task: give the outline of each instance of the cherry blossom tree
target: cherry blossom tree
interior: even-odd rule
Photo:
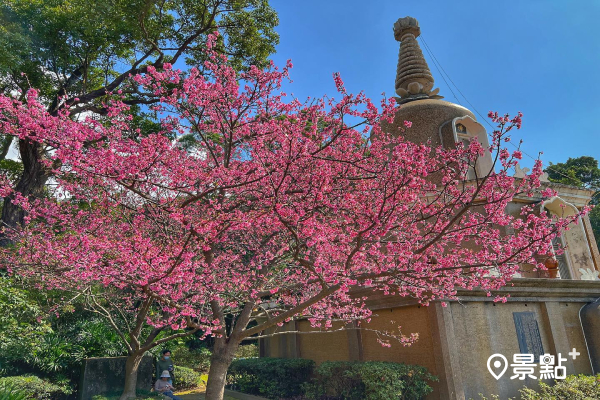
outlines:
[[[31,89],[23,102],[0,96],[0,133],[53,148],[47,164],[55,176],[48,198],[25,198],[13,190],[7,177],[0,190],[26,211],[26,225],[6,231],[15,244],[4,252],[4,262],[12,272],[34,279],[40,286],[87,294],[91,307],[106,317],[129,348],[124,399],[134,396],[139,363],[145,352],[169,339],[197,332],[216,338],[205,398],[222,400],[227,369],[239,344],[245,339],[280,333],[277,328],[295,317],[309,318],[314,328],[332,328],[332,321],[367,321],[371,314],[361,297],[352,295],[355,288],[368,288],[394,296],[411,296],[426,304],[433,300],[456,299],[456,288],[482,288],[490,293],[506,284],[524,262],[541,266],[538,256],[550,253],[551,238],[576,219],[550,217],[532,205],[524,206],[519,218],[505,213],[506,205],[516,196],[531,196],[540,187],[541,161],[526,178],[516,179],[508,174],[520,157],[519,150],[512,153],[501,147],[512,129],[521,127],[521,117],[491,115],[498,126],[487,149],[474,139],[468,146],[441,148],[407,142],[401,134],[382,131],[381,124],[392,121],[397,106],[392,98],[376,105],[364,95],[348,94],[339,75],[334,76],[339,99],[323,98],[302,102],[287,97],[280,87],[290,68],[257,68],[238,75],[223,57],[211,52],[202,74],[195,68],[184,74],[168,65],[135,77],[136,84],[162,99],[153,109],[162,116],[162,130],[142,137],[131,128],[118,92],[108,106],[110,123],[70,120],[68,109],[50,116]],[[485,152],[491,152],[494,166],[487,175],[467,181],[468,171]],[[408,345],[415,339],[399,330],[382,334],[382,345],[394,339]],[[132,324],[113,318],[108,306],[114,306]],[[516,233],[506,236],[507,227]]]

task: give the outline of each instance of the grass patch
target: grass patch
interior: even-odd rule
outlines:
[[[164,397],[157,393],[149,392],[145,392],[141,393],[138,393],[135,400],[151,400],[164,399]],[[108,395],[97,395],[92,397],[92,400],[118,400],[120,397],[120,393],[112,393]]]

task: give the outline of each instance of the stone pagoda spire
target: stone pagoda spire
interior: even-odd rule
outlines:
[[[409,17],[405,17],[397,20],[394,25],[394,36],[397,41],[401,42],[400,48],[395,86],[396,92],[400,97],[399,103],[404,103],[415,100],[426,99],[439,99],[443,97],[437,94],[440,88],[433,90],[434,80],[424,56],[416,39],[420,34],[420,30],[418,22],[415,18]]]

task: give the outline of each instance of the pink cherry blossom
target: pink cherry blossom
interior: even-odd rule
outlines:
[[[137,134],[124,114],[128,107],[114,97],[106,121],[72,120],[65,109],[55,117],[47,113],[32,89],[24,102],[0,95],[0,133],[45,144],[49,155],[45,165],[53,169],[55,186],[49,199],[25,198],[13,189],[8,178],[0,181],[2,193],[27,211],[26,226],[8,233],[17,246],[4,250],[3,261],[11,271],[36,280],[41,287],[83,292],[100,286],[124,312],[142,313],[141,320],[159,329],[192,327],[218,339],[215,355],[227,358],[240,341],[302,315],[315,327],[331,328],[333,320],[368,321],[372,312],[365,306],[366,292],[378,291],[391,296],[412,296],[426,305],[432,301],[456,299],[457,288],[481,288],[489,293],[505,285],[523,262],[543,267],[538,258],[551,252],[551,239],[578,216],[558,220],[538,211],[533,205],[524,206],[518,218],[504,212],[515,196],[531,196],[540,189],[541,162],[522,180],[509,175],[521,154],[500,147],[513,127],[521,128],[521,113],[515,118],[489,113],[498,126],[487,149],[474,139],[468,146],[447,149],[409,142],[399,135],[383,131],[380,123],[392,121],[397,107],[393,99],[383,99],[377,106],[362,93],[348,94],[339,74],[333,75],[339,99],[329,97],[302,102],[286,98],[280,89],[292,65],[236,73],[224,57],[213,51],[202,68],[183,73],[167,65],[160,71],[150,67],[147,74],[133,77],[133,84],[162,98],[153,108],[161,117],[161,129],[144,137]],[[495,164],[490,174],[467,182],[467,170],[488,150]],[[401,342],[409,345],[417,336],[396,331],[384,335]],[[173,138],[188,134],[196,139],[192,150]],[[224,315],[236,315],[234,327],[227,332]],[[158,307],[153,313],[134,304]],[[145,347],[131,343],[132,354]],[[493,266],[498,273],[493,276],[487,273]]]

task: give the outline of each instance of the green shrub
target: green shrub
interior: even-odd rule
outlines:
[[[16,375],[27,372],[27,362],[40,346],[40,341],[43,336],[52,331],[48,321],[37,321],[37,317],[44,313],[41,303],[37,301],[35,290],[29,290],[25,288],[20,280],[14,277],[8,277],[1,273],[0,274],[0,375]]]
[[[26,391],[22,389],[17,388],[10,384],[0,384],[0,400],[28,400],[28,395]]]
[[[212,354],[208,348],[204,347],[198,349],[190,350],[186,345],[175,349],[172,353],[173,362],[180,366],[192,369],[196,371],[203,372],[208,371],[210,364],[210,358]]]
[[[201,383],[201,375],[197,372],[192,369],[180,366],[175,366],[174,373],[174,379],[173,386],[178,390],[190,389],[198,387]]]
[[[309,380],[315,367],[314,361],[302,359],[256,358],[248,358],[242,359],[234,360],[229,369],[229,373],[228,378],[231,388],[245,393],[263,396],[271,399],[288,398],[301,395],[303,392],[303,384]]]
[[[72,370],[80,366],[82,361],[85,357],[85,352],[82,346],[75,343],[68,337],[58,333],[50,333],[43,336],[40,342],[40,347],[31,356],[29,363],[34,366],[37,370],[44,372],[46,374],[61,373]]]
[[[540,387],[538,391],[528,388],[520,389],[522,400],[552,400],[557,399],[580,400],[587,400],[600,399],[600,374],[595,376],[579,375],[571,375],[563,380],[556,380],[556,384],[552,386],[540,381]]]
[[[438,380],[423,367],[389,362],[325,362],[316,369],[313,380],[305,385],[306,396],[310,399],[371,400],[422,399],[433,390],[427,382]]]
[[[72,389],[65,385],[55,384],[32,375],[24,375],[22,376],[16,376],[0,378],[0,387],[10,387],[16,390],[23,390],[27,395],[27,399],[45,400],[48,399],[60,399],[72,393]]]
[[[236,351],[234,357],[235,359],[246,358],[255,358],[259,357],[259,350],[257,345],[255,344],[247,344],[245,345],[240,345]]]

